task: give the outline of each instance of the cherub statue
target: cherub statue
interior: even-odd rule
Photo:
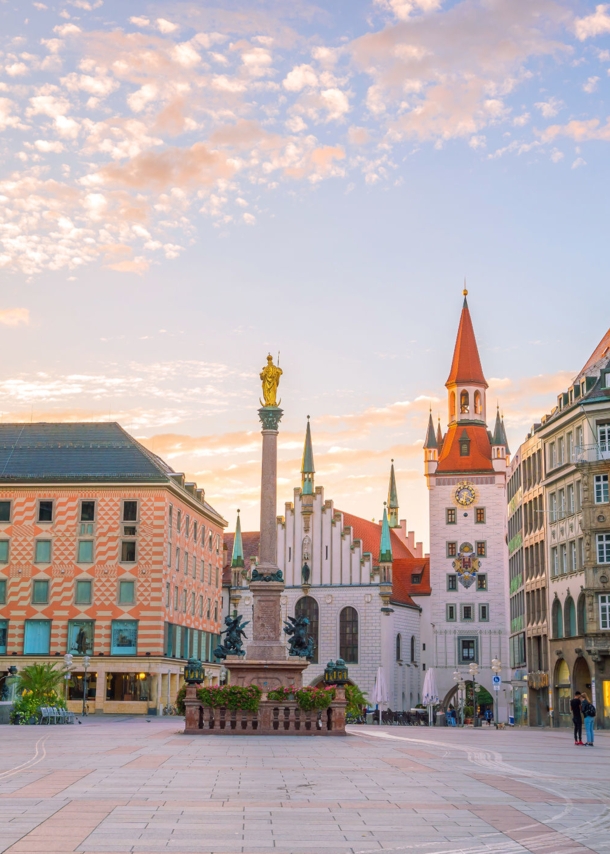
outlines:
[[[310,621],[307,617],[289,617],[285,624],[284,632],[289,636],[289,655],[301,657],[310,660],[313,658],[315,647],[314,640],[307,632]]]
[[[241,656],[245,655],[242,638],[248,637],[243,630],[248,623],[248,621],[242,623],[243,617],[240,615],[225,617],[225,624],[227,628],[220,632],[225,635],[224,643],[221,643],[214,651],[214,656],[220,659],[224,659],[229,655],[236,655]]]

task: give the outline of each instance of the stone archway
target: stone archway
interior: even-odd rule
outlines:
[[[586,692],[590,700],[591,698],[591,675],[589,667],[584,657],[580,656],[576,660],[573,671],[573,676],[572,680],[574,691]]]

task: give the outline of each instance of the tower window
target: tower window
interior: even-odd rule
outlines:
[[[482,397],[480,391],[476,390],[474,397],[474,409],[476,415],[482,415]]]
[[[447,591],[453,591],[457,590],[457,574],[447,574]]]
[[[457,542],[447,542],[446,546],[447,548],[447,557],[453,557],[457,556]]]
[[[460,456],[464,457],[469,456],[470,440],[460,440]]]
[[[478,507],[480,508],[476,508],[476,523],[481,524],[485,524],[486,520],[485,508],[484,508]]]
[[[460,393],[460,414],[468,414],[470,410],[469,399],[469,395],[468,391],[464,390]]]
[[[476,541],[476,553],[478,557],[486,557],[486,541]]]
[[[456,524],[457,518],[457,513],[456,508],[446,508],[446,524]]]
[[[451,391],[449,398],[449,410],[450,420],[453,420],[455,418],[456,410],[456,396],[454,391]]]

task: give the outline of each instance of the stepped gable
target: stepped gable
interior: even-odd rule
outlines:
[[[445,436],[436,471],[436,474],[454,472],[493,472],[491,445],[488,430],[484,425],[471,424],[462,422],[450,424]],[[469,454],[465,456],[460,455],[460,440],[465,432],[470,442]]]
[[[457,384],[463,385],[478,384],[488,388],[482,369],[472,322],[466,298],[465,297],[459,326],[450,373],[446,383],[447,387]]]
[[[378,523],[341,511],[343,516],[343,524],[352,528],[354,539],[358,539],[362,541],[363,552],[367,552],[372,554],[376,563],[379,553],[379,547],[381,527]],[[408,548],[400,538],[394,529],[390,529],[390,534],[392,554],[394,561],[398,558],[412,558],[414,557]]]
[[[403,604],[416,605],[411,596],[426,596],[431,595],[430,573],[430,558],[402,558],[393,561],[392,570],[392,579],[393,591],[391,601]],[[420,583],[414,583],[412,576],[420,576]]]

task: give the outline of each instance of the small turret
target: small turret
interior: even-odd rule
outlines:
[[[400,528],[399,517],[399,508],[394,466],[394,461],[392,458],[391,463],[391,467],[388,494],[388,500],[387,504],[389,513],[388,512],[389,528]]]
[[[440,420],[440,415],[438,418],[436,438],[437,443],[439,451],[442,447],[443,441],[443,437]]]
[[[492,452],[492,458],[494,469],[501,470],[506,465],[510,453],[507,440],[504,424],[498,406],[497,411],[495,425],[493,434],[491,438]]]
[[[245,566],[243,548],[240,517],[240,511],[238,508],[233,546],[231,566],[231,581],[230,600],[234,608],[237,608],[241,597],[240,589],[244,582],[244,573],[243,571]]]
[[[436,435],[435,434],[432,413],[430,409],[429,419],[424,447],[425,475],[433,474],[436,470],[438,462],[438,452],[439,448]]]
[[[307,424],[301,470],[302,478],[302,495],[314,495],[314,477],[315,471],[311,435],[310,423],[309,416],[307,416]]]
[[[384,501],[384,510],[381,531],[379,554],[380,595],[382,599],[384,609],[389,609],[389,605],[392,592],[392,564],[393,560],[390,528],[388,520],[387,506]]]

